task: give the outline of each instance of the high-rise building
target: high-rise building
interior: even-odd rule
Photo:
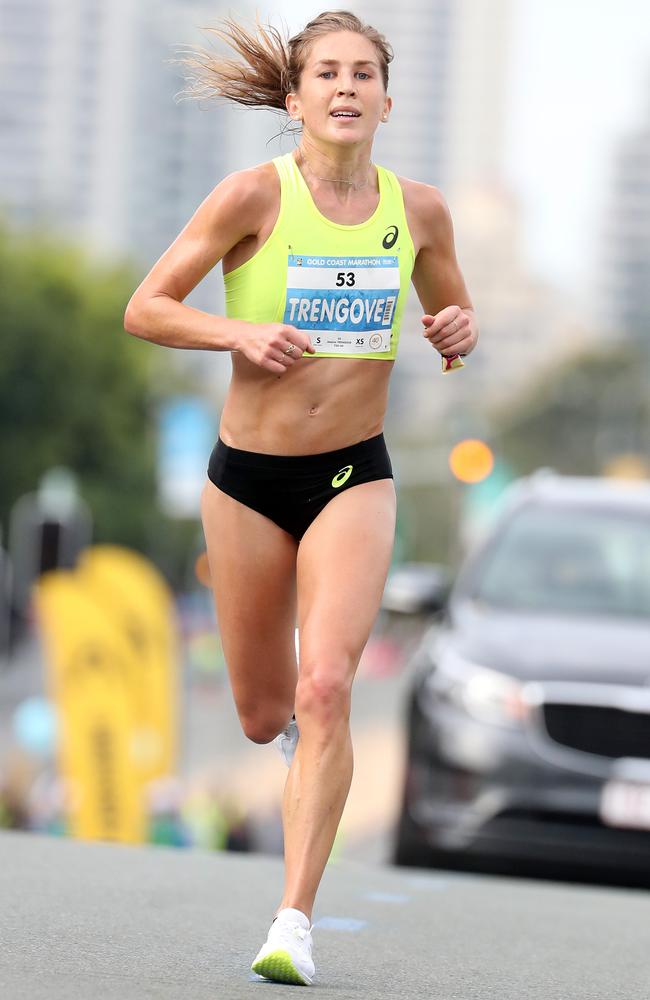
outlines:
[[[54,77],[63,60],[59,54],[60,36],[65,27],[56,18],[52,0],[0,0],[0,200],[2,212],[19,224],[33,222],[36,218],[57,217],[56,206],[48,203],[48,189],[56,185],[62,150],[66,142],[67,131],[61,122],[54,128],[61,84]],[[65,190],[60,190],[58,204],[66,200]],[[55,139],[54,149],[50,140],[53,134]]]
[[[601,306],[601,315],[609,333],[623,340],[633,341],[650,352],[650,108],[649,104],[647,121],[637,130],[622,137],[614,156],[609,203],[603,231],[601,260],[602,270],[597,297]]]
[[[213,23],[218,13],[205,2],[186,0],[110,0],[0,0],[0,205],[10,220],[20,225],[42,223],[79,238],[100,254],[129,256],[141,266],[151,265],[172,241],[204,197],[231,168],[229,144],[233,137],[227,109],[174,98],[185,86],[179,67],[173,64],[179,46],[206,42],[197,29]]]
[[[389,162],[396,172],[440,187],[451,195],[454,185],[501,175],[512,9],[512,0],[433,0],[425,5],[419,0],[403,0],[398,4],[385,0],[355,6],[355,12],[383,33],[394,48],[395,58],[390,67],[389,91],[395,103],[388,124],[379,128],[375,146],[375,159]]]
[[[454,0],[435,0],[423,5],[420,0],[406,0],[396,5],[389,0],[379,0],[372,4],[363,2],[354,8],[356,14],[382,32],[394,50],[395,57],[389,68],[389,91],[394,103],[388,123],[379,127],[374,146],[373,154],[376,161],[390,166],[395,172],[417,180],[442,186],[447,174],[447,111],[449,103],[450,71],[454,25]]]

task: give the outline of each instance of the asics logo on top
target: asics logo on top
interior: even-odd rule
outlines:
[[[389,227],[387,233],[382,241],[382,246],[386,249],[391,249],[395,244],[398,238],[399,232],[398,227],[393,225]]]
[[[343,485],[349,478],[352,472],[353,466],[349,465],[341,469],[335,476],[332,481],[332,487],[337,488]]]

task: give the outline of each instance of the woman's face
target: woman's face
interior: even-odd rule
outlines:
[[[300,79],[298,91],[287,95],[287,109],[292,118],[302,120],[304,129],[313,137],[323,141],[346,145],[363,144],[371,141],[382,117],[390,111],[392,100],[385,93],[377,48],[365,36],[349,31],[338,31],[319,37],[310,48]],[[352,114],[345,115],[338,109],[345,109]]]

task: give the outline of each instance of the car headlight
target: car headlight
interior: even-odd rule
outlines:
[[[512,677],[465,659],[450,649],[440,653],[437,669],[430,675],[427,684],[433,692],[448,698],[477,720],[491,724],[513,727],[518,727],[529,712],[528,703],[523,695],[524,685]]]

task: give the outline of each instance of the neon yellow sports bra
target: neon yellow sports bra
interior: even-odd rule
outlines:
[[[281,180],[281,208],[270,237],[250,259],[224,276],[227,316],[252,322],[284,322],[308,333],[317,353],[303,353],[303,357],[340,357],[393,360],[396,356],[402,317],[415,259],[414,247],[407,223],[401,187],[394,173],[377,165],[380,200],[370,220],[352,226],[335,223],[321,214],[291,153],[272,159]]]

